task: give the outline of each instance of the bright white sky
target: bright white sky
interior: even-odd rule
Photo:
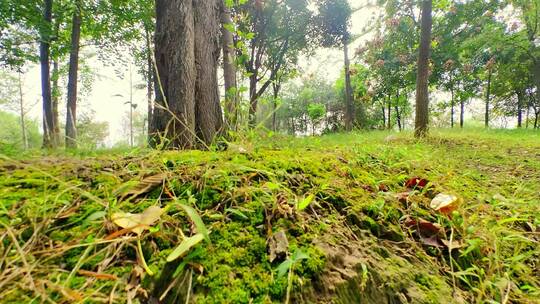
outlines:
[[[109,137],[106,144],[111,145],[121,140],[126,140],[126,132],[122,122],[126,120],[129,107],[123,103],[128,100],[129,92],[129,66],[121,67],[104,66],[95,56],[88,61],[97,76],[89,95],[85,97],[79,107],[79,111],[85,111],[89,108],[95,112],[95,120],[109,122]],[[312,58],[304,58],[301,63],[301,68],[308,73],[319,73],[332,81],[338,77],[343,63],[343,55],[341,50],[330,50],[326,49],[320,51]],[[41,121],[41,114],[40,71],[38,66],[32,66],[23,77],[25,100],[26,104],[35,104],[29,115]],[[359,10],[353,15],[351,31],[353,35],[360,34],[363,30],[372,20],[373,14],[377,12],[376,8],[371,7]],[[138,105],[136,111],[143,113],[147,109],[145,90],[134,90],[134,102]],[[365,4],[366,0],[350,0],[352,7],[357,8]],[[354,49],[367,38],[363,37],[352,44],[350,54],[354,53]],[[133,81],[134,85],[142,83],[142,78],[133,71]],[[61,101],[61,108],[65,108],[65,97]],[[82,49],[87,55],[94,50]],[[117,74],[118,69],[123,73],[122,78]],[[117,94],[123,94],[124,98],[112,96]]]

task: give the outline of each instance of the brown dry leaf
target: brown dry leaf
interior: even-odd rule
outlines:
[[[463,244],[460,242],[456,240],[454,240],[451,242],[447,240],[441,240],[441,241],[449,250],[458,249],[463,247]]]
[[[285,233],[282,229],[272,235],[268,242],[269,257],[269,261],[272,262],[278,258],[283,258],[287,255],[289,244]]]
[[[423,178],[417,177],[412,177],[414,178],[411,178],[405,183],[405,187],[412,189],[422,189],[427,186],[428,182],[428,180]]]
[[[147,229],[153,225],[160,218],[164,211],[163,209],[157,206],[149,206],[143,213],[137,214],[122,212],[117,212],[112,215],[111,219],[114,223],[120,227],[125,229],[129,229],[138,235],[141,235],[143,231]]]
[[[444,214],[448,214],[452,213],[452,211],[456,210],[459,204],[459,198],[456,196],[448,194],[440,193],[431,201],[430,206],[431,208]]]
[[[115,275],[104,273],[100,273],[84,270],[80,270],[77,272],[81,275],[91,277],[98,279],[107,280],[111,280],[115,281],[119,278]]]
[[[403,224],[407,227],[416,227],[421,235],[434,235],[438,234],[441,230],[442,229],[440,225],[435,223],[432,223],[426,220],[422,219],[410,219]]]
[[[168,175],[164,173],[157,174],[147,177],[142,180],[133,188],[124,193],[119,200],[123,200],[127,198],[134,198],[149,192],[156,187],[163,184],[167,176]]]

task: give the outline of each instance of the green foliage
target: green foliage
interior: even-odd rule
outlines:
[[[9,112],[0,111],[0,120],[2,123],[2,128],[0,128],[0,153],[11,155],[15,155],[24,149],[24,145],[22,137],[20,117]],[[41,135],[39,131],[37,120],[30,120],[26,119],[26,127],[28,143],[30,149],[36,149],[40,148],[41,142]]]

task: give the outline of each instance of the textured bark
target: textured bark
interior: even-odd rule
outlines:
[[[218,0],[193,0],[195,31],[195,57],[197,77],[196,84],[196,92],[195,96],[196,100],[196,132],[197,136],[202,142],[202,147],[209,145],[213,142],[214,138],[221,130],[223,126],[222,110],[219,101],[219,96],[217,75],[217,71],[220,48],[219,42],[220,28],[220,6]]]
[[[490,101],[491,95],[490,97],[491,89],[491,83],[492,73],[491,69],[489,69],[488,74],[487,88],[486,95],[485,115],[485,128],[488,128],[489,126],[489,113]]]
[[[43,20],[44,24],[40,32],[40,55],[41,77],[41,87],[43,103],[43,148],[56,148],[56,143],[54,139],[54,130],[55,126],[53,117],[52,102],[50,68],[50,36],[51,32],[52,10],[53,0],[44,0]]]
[[[399,110],[399,105],[398,107],[400,95],[399,94],[399,88],[396,92],[396,99],[395,110],[396,120],[398,125],[398,129],[401,133],[402,129],[401,118],[401,114]]]
[[[80,2],[77,2],[77,7],[73,15],[72,21],[71,44],[69,66],[67,96],[66,128],[66,137],[65,142],[66,148],[77,148],[77,128],[76,130],[77,104],[78,74],[79,66],[80,37],[81,29],[81,19]]]
[[[272,130],[275,132],[277,129],[277,105],[278,100],[280,89],[281,91],[281,82],[279,81],[280,82],[275,82],[272,84],[273,88],[273,102],[272,121]]]
[[[233,34],[225,28],[225,25],[232,24],[231,13],[224,3],[222,3],[221,21],[222,25],[221,29],[222,39],[223,65],[225,96],[225,112],[226,126],[228,130],[237,130],[238,110],[238,97],[235,60]]]
[[[57,59],[53,60],[52,79],[52,92],[51,90],[52,98],[52,107],[54,126],[54,131],[53,129],[55,143],[60,144],[60,140],[61,136],[60,134],[59,111],[60,94],[59,81],[59,63]]]
[[[420,41],[416,89],[416,106],[415,129],[415,137],[425,137],[428,131],[429,115],[429,92],[428,88],[429,74],[429,64],[432,24],[432,0],[422,0],[421,36]]]
[[[151,145],[169,148],[193,148],[195,143],[195,88],[196,78],[195,55],[195,39],[192,2],[184,0],[156,0],[156,19],[155,52],[157,71],[155,82],[156,97],[152,123],[154,131],[152,135]]]
[[[345,125],[347,131],[351,131],[354,125],[354,116],[355,118],[354,109],[352,94],[352,90],[350,74],[350,62],[348,52],[348,42],[344,40],[343,47],[344,54],[345,74],[345,94],[346,112],[346,116]]]

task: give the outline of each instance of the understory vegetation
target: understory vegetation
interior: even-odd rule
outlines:
[[[415,140],[410,133],[373,132],[329,135],[316,138],[294,138],[280,135],[228,144],[225,151],[163,151],[140,150],[102,154],[98,153],[39,157],[0,156],[0,297],[2,303],[158,303],[540,303],[540,140],[538,132],[523,130],[501,131],[432,131],[430,138]],[[429,206],[438,194],[454,195],[459,203],[448,213]],[[139,228],[126,229],[114,218],[121,212],[141,213]]]

